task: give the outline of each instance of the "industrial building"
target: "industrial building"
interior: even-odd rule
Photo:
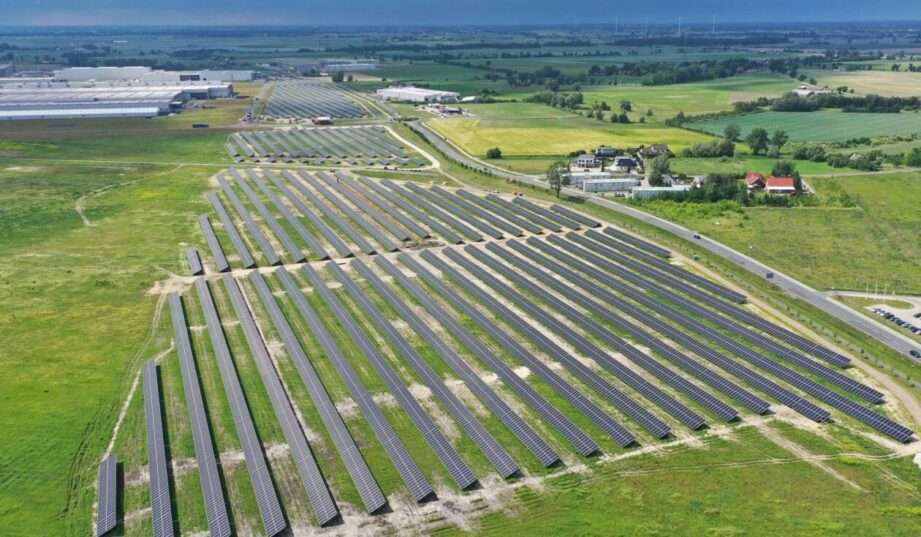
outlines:
[[[59,84],[47,86],[42,82],[24,87],[0,84],[0,120],[27,119],[119,117],[152,117],[178,112],[184,103],[192,99],[205,100],[233,96],[233,85],[228,83],[206,84],[201,83],[164,86],[134,86],[116,85],[100,87],[71,87]]]
[[[434,90],[409,86],[393,86],[376,90],[377,96],[385,100],[392,101],[421,102],[457,102],[460,96],[459,93],[454,92]]]
[[[359,72],[373,70],[379,66],[377,59],[348,59],[342,58],[320,59],[288,58],[274,60],[276,64],[296,71],[302,74],[327,74],[335,72]]]
[[[693,186],[689,184],[683,184],[679,185],[662,187],[639,187],[631,189],[634,197],[642,199],[653,199],[662,197],[666,197],[670,195],[689,191]]]
[[[198,82],[231,82],[250,81],[254,79],[256,73],[251,70],[221,70],[173,71],[155,70],[145,66],[126,66],[122,67],[108,66],[101,67],[71,67],[54,71],[54,79],[61,81],[83,82],[88,81],[134,81],[165,84],[169,83]]]
[[[591,193],[614,192],[627,192],[633,190],[641,185],[641,181],[635,177],[630,177],[626,178],[620,178],[600,179],[588,180],[584,181],[582,187],[583,191]]]

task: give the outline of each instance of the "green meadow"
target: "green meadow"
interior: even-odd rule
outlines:
[[[763,128],[771,132],[778,129],[786,131],[791,142],[835,142],[861,137],[905,136],[921,133],[921,113],[916,112],[888,113],[849,113],[833,110],[825,110],[816,112],[762,112],[722,117],[688,124],[689,128],[715,134],[721,134],[727,125],[733,124],[741,126],[743,137],[754,128]]]

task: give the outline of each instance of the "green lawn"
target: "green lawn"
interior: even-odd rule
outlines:
[[[740,174],[750,171],[757,171],[765,174],[769,174],[777,159],[741,153],[737,153],[733,158],[691,158],[679,156],[675,157],[671,160],[671,172],[689,174],[728,173]],[[797,169],[802,175],[819,174],[833,174],[841,171],[822,162],[802,161],[794,161]]]
[[[826,182],[837,181],[857,204],[855,208],[760,208],[742,209],[729,205],[677,204],[663,201],[645,204],[643,208],[687,226],[748,254],[816,288],[862,290],[869,286],[887,287],[893,293],[921,294],[921,273],[917,269],[921,246],[917,232],[921,223],[921,173],[906,173],[810,179],[817,187]]]
[[[827,110],[815,112],[764,112],[725,117],[692,123],[686,126],[699,130],[721,135],[727,125],[733,124],[741,126],[743,138],[751,129],[760,127],[772,132],[778,129],[786,131],[791,142],[830,142],[841,141],[864,136],[872,138],[884,136],[909,135],[921,133],[921,112],[904,112],[896,114],[882,113],[845,113],[840,111]]]

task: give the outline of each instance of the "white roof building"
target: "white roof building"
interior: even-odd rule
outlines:
[[[460,98],[460,93],[446,91],[434,90],[409,86],[393,86],[376,90],[377,96],[385,100],[392,101],[425,102],[455,102]]]

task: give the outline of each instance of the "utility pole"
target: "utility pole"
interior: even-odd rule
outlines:
[[[715,29],[716,15],[713,15],[712,18],[711,35],[714,35],[715,33]]]

